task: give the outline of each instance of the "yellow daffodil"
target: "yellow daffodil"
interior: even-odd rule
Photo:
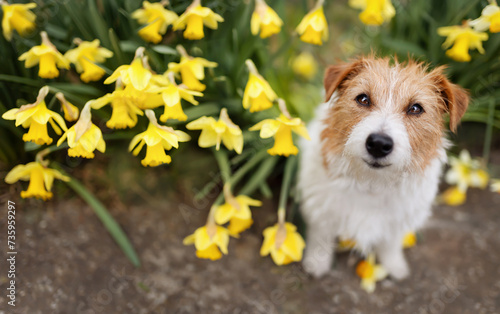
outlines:
[[[367,259],[362,261],[357,265],[356,270],[357,275],[361,278],[361,286],[366,292],[370,293],[374,292],[376,286],[376,282],[382,280],[387,277],[388,274],[386,270],[380,265],[375,264],[375,257],[373,254],[369,254]]]
[[[243,135],[241,129],[231,121],[227,113],[227,108],[222,108],[218,122],[212,117],[208,117],[204,116],[187,124],[186,128],[190,130],[202,130],[198,143],[200,147],[206,148],[207,147],[216,146],[216,149],[219,150],[221,142],[225,145],[227,149],[232,150],[234,149],[238,154],[241,154],[243,147]]]
[[[138,108],[131,98],[128,91],[118,84],[117,87],[113,93],[109,93],[95,100],[92,104],[92,109],[99,109],[108,104],[110,104],[112,108],[112,114],[110,119],[106,123],[106,127],[113,129],[122,129],[134,127],[137,123],[137,115],[143,115],[142,110]]]
[[[74,105],[67,101],[63,94],[64,93],[59,92],[55,95],[58,100],[59,100],[61,104],[61,108],[64,114],[64,118],[69,122],[75,121],[78,119],[79,115],[79,109]]]
[[[25,67],[29,68],[39,64],[39,71],[38,75],[42,78],[54,78],[59,76],[59,68],[69,69],[70,64],[50,41],[46,32],[42,30],[41,35],[42,41],[41,45],[33,47],[29,51],[22,54],[19,58],[20,61],[25,61]]]
[[[277,99],[277,96],[269,84],[258,72],[255,66],[251,60],[246,60],[246,64],[249,70],[249,78],[246,86],[243,97],[243,107],[246,109],[250,109],[250,112],[255,112],[264,110],[268,109],[272,106],[272,102]]]
[[[94,152],[96,149],[104,154],[106,146],[103,139],[101,130],[91,122],[91,112],[92,101],[88,101],[85,105],[81,112],[79,120],[69,129],[62,136],[57,143],[58,147],[67,139],[69,148],[68,151],[68,156],[73,157],[94,158]]]
[[[480,32],[488,30],[492,33],[500,32],[500,7],[494,2],[485,7],[482,12],[480,17],[468,23],[477,31]]]
[[[323,41],[328,40],[328,25],[324,14],[323,7],[324,0],[318,0],[314,8],[305,16],[297,27],[296,30],[299,35],[301,40],[305,42],[318,45],[322,45]]]
[[[269,37],[280,32],[283,22],[273,9],[266,4],[264,0],[256,0],[255,10],[254,11],[251,18],[251,31],[253,35],[257,35],[260,30],[260,37],[265,38]]]
[[[25,128],[29,128],[28,133],[23,134],[23,140],[26,142],[33,142],[39,145],[48,144],[52,143],[53,139],[48,135],[47,124],[49,122],[54,130],[59,135],[62,133],[61,128],[66,131],[67,128],[63,118],[57,113],[48,109],[44,100],[49,91],[49,86],[45,86],[40,89],[36,102],[32,104],[23,105],[19,108],[15,108],[3,113],[2,118],[8,120],[16,120],[16,126],[22,125]]]
[[[306,127],[300,118],[291,118],[283,102],[280,102],[280,107],[283,113],[276,119],[267,119],[258,123],[249,129],[251,131],[260,130],[260,138],[267,138],[274,137],[275,141],[274,146],[267,151],[271,155],[279,155],[283,156],[296,155],[298,152],[298,148],[293,144],[292,131],[306,139],[310,140]]]
[[[152,88],[151,87],[150,91],[159,92],[162,96],[164,104],[164,113],[160,117],[160,121],[165,122],[169,119],[176,119],[180,121],[184,121],[187,120],[187,116],[183,111],[181,103],[181,98],[189,102],[194,105],[198,105],[198,101],[195,100],[194,96],[203,96],[203,94],[199,92],[188,90],[184,84],[177,85],[173,76],[172,72],[167,76],[169,76],[165,82],[167,85],[162,87]]]
[[[69,177],[63,175],[57,170],[48,168],[40,162],[36,161],[37,162],[32,162],[25,165],[17,165],[9,172],[5,178],[5,183],[12,184],[20,180],[26,181],[30,180],[29,185],[27,190],[21,192],[21,198],[29,198],[33,197],[45,200],[51,199],[53,195],[51,189],[55,178],[64,181],[70,181]]]
[[[230,187],[227,183],[224,187],[225,204],[216,207],[214,217],[217,224],[222,225],[229,222],[228,230],[231,236],[239,236],[237,235],[251,226],[253,222],[250,206],[261,206],[262,202],[253,199],[245,195],[239,195],[235,197],[231,194]]]
[[[180,17],[174,22],[173,27],[174,30],[178,30],[185,29],[183,34],[185,38],[192,40],[196,40],[200,39],[204,37],[204,32],[203,27],[204,25],[212,29],[218,29],[218,22],[223,22],[224,20],[221,16],[215,13],[209,8],[201,6],[201,0],[194,0],[192,3]]]
[[[471,158],[470,153],[466,150],[462,150],[460,153],[458,158],[451,156],[449,161],[450,167],[445,176],[445,181],[451,185],[457,185],[460,190],[465,192],[468,187],[479,188],[483,189],[487,187],[489,176],[485,170],[481,168],[481,164],[479,160]]]
[[[165,105],[161,94],[153,92],[147,89],[140,91],[136,89],[129,83],[122,91],[120,87],[115,90],[120,94],[115,96],[119,97],[123,97],[123,101],[126,101],[134,105],[141,110],[152,109]]]
[[[196,58],[189,56],[183,47],[179,45],[177,48],[181,55],[181,59],[179,63],[172,62],[168,64],[168,69],[172,72],[181,74],[182,82],[189,89],[195,91],[205,91],[206,86],[199,81],[205,79],[204,69],[217,67],[217,63],[209,61],[203,58]]]
[[[405,235],[402,242],[403,248],[409,248],[415,246],[417,242],[417,238],[415,233],[413,232],[409,232],[405,234]]]
[[[144,55],[145,47],[139,47],[136,51],[135,57],[130,65],[122,65],[117,68],[110,77],[107,78],[104,82],[104,84],[110,84],[116,81],[120,78],[123,84],[127,85],[131,84],[134,88],[140,91],[144,90],[149,84],[153,76],[150,69],[145,56]]]
[[[352,8],[364,10],[360,13],[359,17],[362,22],[367,25],[380,25],[390,20],[394,17],[395,13],[395,9],[390,0],[349,0],[349,4]]]
[[[97,81],[105,74],[105,70],[98,66],[96,63],[102,63],[106,61],[106,59],[113,56],[113,52],[100,46],[100,42],[97,38],[91,42],[83,41],[78,38],[74,40],[78,45],[78,47],[70,50],[65,53],[64,57],[75,65],[77,72],[82,74],[80,76],[83,82]]]
[[[9,41],[12,39],[13,30],[16,30],[18,34],[24,37],[34,30],[36,16],[33,12],[29,11],[37,6],[37,3],[19,4],[9,4],[4,1],[0,1],[3,13],[2,26],[3,34],[6,40]]]
[[[443,193],[439,198],[441,201],[450,206],[458,206],[464,204],[466,200],[466,191],[465,191],[461,189],[457,186],[454,186],[449,188],[445,191]]]
[[[317,63],[313,55],[307,52],[303,52],[293,59],[292,65],[292,69],[294,73],[304,78],[309,80],[313,78],[316,74],[318,68]]]
[[[178,19],[178,15],[174,12],[164,8],[165,2],[155,3],[151,3],[147,1],[143,1],[143,8],[134,11],[131,16],[135,19],[137,19],[140,24],[148,24],[140,29],[138,33],[144,40],[157,44],[161,41],[162,37],[166,32],[168,26],[174,23]]]
[[[447,56],[459,62],[468,62],[472,59],[469,53],[469,49],[477,49],[482,55],[485,52],[482,45],[482,41],[488,40],[488,33],[480,32],[474,30],[467,25],[462,26],[456,26],[442,27],[438,28],[438,34],[441,36],[447,36],[446,40],[443,44],[443,48],[446,49],[453,46],[445,52]]]
[[[196,249],[196,254],[198,258],[214,260],[218,260],[222,257],[222,253],[227,255],[228,251],[227,249],[229,241],[229,231],[225,228],[217,225],[213,222],[209,222],[204,226],[199,228],[191,235],[190,235],[183,240],[183,245],[189,245],[194,244]]]
[[[150,122],[146,131],[135,136],[130,143],[129,147],[129,151],[132,151],[133,155],[137,156],[145,144],[147,145],[146,156],[141,162],[143,166],[147,166],[154,167],[162,164],[171,162],[171,157],[165,154],[165,150],[169,150],[173,147],[178,148],[179,142],[185,142],[190,140],[190,136],[184,132],[168,127],[159,125],[153,111],[148,109],[146,111],[146,115]]]
[[[500,193],[500,179],[493,179],[491,180],[492,182],[490,187],[492,192]]]
[[[302,260],[303,250],[305,247],[305,243],[301,235],[296,230],[296,226],[287,222],[285,223],[278,223],[271,227],[266,228],[263,232],[264,241],[260,251],[260,256],[266,256],[270,254],[276,265],[283,265]]]

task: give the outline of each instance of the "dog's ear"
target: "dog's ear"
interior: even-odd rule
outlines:
[[[324,77],[324,86],[326,94],[326,102],[330,99],[334,92],[347,77],[358,72],[362,66],[362,60],[358,60],[350,63],[343,63],[335,65],[331,65],[326,69]]]
[[[466,90],[459,86],[450,82],[447,78],[443,73],[444,67],[438,67],[431,73],[437,87],[438,91],[443,99],[446,109],[445,109],[449,114],[450,126],[450,130],[455,133],[458,125],[461,119],[465,113],[468,107],[469,101],[469,94]]]

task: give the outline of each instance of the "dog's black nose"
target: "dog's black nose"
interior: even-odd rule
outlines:
[[[375,158],[380,158],[384,157],[388,155],[392,152],[393,148],[393,140],[388,136],[384,134],[380,134],[373,133],[368,136],[365,146],[369,154]]]

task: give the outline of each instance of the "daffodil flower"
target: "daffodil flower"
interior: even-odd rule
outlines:
[[[36,161],[23,165],[17,165],[9,172],[5,178],[5,183],[12,184],[20,180],[26,181],[30,180],[29,185],[27,190],[21,192],[21,198],[31,198],[33,197],[48,200],[52,198],[53,194],[51,191],[54,179],[58,179],[64,181],[69,181],[70,178],[62,174],[57,170],[48,168],[40,162]]]
[[[49,91],[49,87],[44,85],[40,90],[36,101],[32,104],[23,105],[19,108],[15,108],[5,112],[2,116],[3,119],[16,121],[16,126],[22,125],[25,128],[29,128],[28,133],[23,134],[23,140],[26,142],[33,142],[39,145],[47,144],[51,144],[53,140],[48,134],[47,123],[49,122],[54,130],[59,135],[63,133],[60,129],[67,130],[67,128],[63,118],[57,113],[48,109],[45,102],[45,98]]]
[[[328,25],[324,14],[323,7],[324,0],[318,0],[314,8],[305,16],[297,27],[296,30],[299,35],[301,40],[307,43],[318,45],[322,45],[324,41],[328,40]]]
[[[107,78],[104,82],[104,84],[110,84],[116,81],[120,78],[123,84],[127,85],[130,84],[136,89],[140,91],[144,90],[149,84],[153,76],[144,56],[145,47],[139,47],[136,51],[135,57],[130,65],[122,65],[117,68],[110,77]]]
[[[415,246],[417,242],[417,238],[415,233],[413,232],[409,232],[405,234],[405,235],[402,242],[403,248],[409,248]]]
[[[230,150],[234,150],[239,154],[241,154],[243,147],[243,135],[241,129],[231,121],[227,113],[227,108],[222,108],[218,122],[212,117],[208,117],[204,116],[187,124],[186,128],[190,130],[202,130],[198,143],[200,147],[206,148],[207,147],[216,146],[216,149],[219,150],[221,142]]]
[[[91,107],[93,101],[89,101],[85,105],[81,112],[79,120],[69,129],[62,136],[57,143],[58,147],[67,139],[69,148],[68,151],[68,156],[73,157],[81,157],[90,159],[95,157],[94,151],[97,150],[104,153],[106,147],[103,139],[101,130],[91,122]]]
[[[138,108],[142,110],[152,109],[165,105],[161,94],[150,91],[151,86],[146,89],[141,91],[134,88],[133,85],[130,84],[125,86],[123,90],[118,89],[119,95],[115,95],[118,97],[120,96],[124,98],[123,100],[135,105]]]
[[[304,78],[309,80],[313,78],[317,73],[318,67],[317,63],[313,55],[307,52],[303,52],[293,59],[292,65],[292,69],[294,73]]]
[[[268,109],[272,106],[272,102],[277,99],[277,96],[269,84],[258,72],[255,66],[251,60],[246,60],[246,64],[249,70],[249,78],[246,86],[243,97],[243,107],[250,110],[250,112],[255,112],[264,110]]]
[[[491,180],[492,182],[490,187],[492,192],[500,193],[500,179],[493,179]]]
[[[265,38],[269,37],[280,32],[283,22],[273,9],[266,4],[264,0],[256,0],[255,10],[254,11],[251,18],[251,31],[253,35],[257,35],[260,30],[260,37]]]
[[[166,32],[168,26],[174,23],[178,19],[178,15],[174,12],[164,8],[165,1],[158,3],[151,3],[147,1],[143,1],[143,8],[137,10],[132,13],[132,18],[137,19],[140,24],[148,24],[140,29],[138,33],[144,40],[157,44],[161,41],[162,37]]]
[[[466,150],[462,150],[460,153],[458,158],[451,156],[449,161],[450,167],[445,176],[445,181],[451,185],[457,185],[460,190],[465,192],[468,187],[479,188],[483,189],[487,187],[489,176],[485,170],[481,168],[481,164],[479,160],[471,158],[470,153]]]
[[[191,90],[200,92],[205,90],[206,86],[199,81],[204,80],[205,76],[204,69],[217,67],[217,63],[209,61],[203,58],[197,57],[196,58],[189,56],[183,47],[179,45],[177,48],[181,55],[181,59],[179,63],[172,62],[168,64],[168,69],[172,72],[181,74],[182,82],[187,88]]]
[[[164,103],[164,113],[160,117],[160,121],[165,122],[169,119],[176,119],[180,121],[184,121],[187,120],[187,116],[183,111],[181,103],[181,98],[189,102],[194,105],[198,105],[200,103],[193,96],[203,96],[202,93],[190,90],[183,84],[177,85],[173,76],[173,72],[170,72],[167,77],[165,82],[166,86],[159,87],[150,89],[151,92],[157,92],[161,93]]]
[[[153,111],[148,109],[146,111],[146,115],[150,122],[146,131],[135,136],[130,143],[129,147],[129,151],[132,151],[133,155],[137,156],[142,149],[144,145],[147,145],[146,156],[141,162],[143,166],[147,166],[154,167],[162,164],[171,162],[171,157],[165,154],[165,150],[169,150],[173,147],[178,148],[179,142],[185,142],[190,140],[190,136],[184,132],[168,127],[159,125]]]
[[[201,6],[201,0],[194,0],[192,3],[180,17],[174,22],[173,27],[174,30],[178,30],[185,29],[183,34],[185,38],[192,40],[196,40],[200,39],[204,37],[204,32],[203,27],[204,25],[212,29],[218,29],[218,22],[223,22],[224,20],[221,16],[215,13],[209,8]]]
[[[250,131],[260,130],[260,138],[267,138],[274,137],[275,141],[274,146],[267,151],[271,155],[278,155],[283,156],[296,155],[298,152],[298,148],[293,144],[292,131],[306,139],[310,140],[306,127],[300,118],[291,118],[283,102],[280,102],[280,106],[282,113],[277,119],[267,119],[260,122],[250,128]]]
[[[261,206],[263,202],[251,198],[245,195],[233,196],[230,190],[230,187],[227,183],[224,187],[225,204],[216,207],[214,216],[216,224],[222,225],[229,222],[228,230],[230,235],[237,237],[241,232],[249,228],[253,222],[250,206]]]
[[[70,50],[65,53],[64,57],[75,65],[77,72],[81,73],[80,77],[82,81],[87,83],[91,81],[96,81],[102,78],[106,71],[95,63],[102,63],[106,61],[106,59],[113,56],[113,52],[100,46],[100,42],[97,38],[91,42],[81,40],[78,38],[74,40],[78,45],[78,47]]]
[[[467,25],[462,26],[456,26],[442,27],[438,28],[438,34],[441,36],[447,36],[446,40],[443,44],[443,48],[446,49],[453,46],[445,52],[447,56],[459,62],[468,62],[472,59],[469,53],[469,49],[477,49],[482,55],[485,52],[482,45],[482,41],[488,40],[488,34],[474,30]]]
[[[275,264],[279,265],[283,265],[302,260],[303,252],[305,247],[305,243],[301,235],[296,230],[296,225],[286,222],[281,223],[279,222],[271,227],[266,228],[263,232],[264,241],[260,251],[260,256],[266,256],[270,254]]]
[[[42,30],[41,34],[42,42],[40,46],[35,46],[27,52],[23,53],[19,58],[20,61],[25,61],[25,67],[29,68],[39,64],[39,71],[38,75],[42,78],[46,78],[51,79],[59,76],[59,68],[69,69],[70,65],[69,61],[64,58],[64,57],[50,41],[46,32]]]
[[[387,272],[381,265],[375,264],[375,257],[373,254],[369,254],[367,259],[362,261],[357,265],[356,270],[357,275],[361,278],[361,286],[366,292],[370,293],[374,292],[376,286],[376,282],[382,280],[386,278],[388,274]]]
[[[473,27],[476,31],[480,32],[488,30],[492,33],[500,32],[500,7],[494,2],[485,7],[482,12],[480,17],[474,20],[469,22],[469,25]]]
[[[444,203],[450,206],[458,206],[464,204],[466,200],[466,190],[463,190],[456,186],[452,186],[446,190],[440,195],[439,200],[440,200]]]
[[[129,95],[129,91],[124,89],[121,84],[117,84],[116,90],[111,93],[109,93],[95,100],[92,104],[92,109],[101,109],[104,105],[110,104],[112,108],[112,114],[110,119],[106,123],[106,127],[113,129],[122,129],[134,127],[137,123],[137,115],[143,116],[142,110],[138,108]]]
[[[367,25],[380,25],[390,20],[394,17],[395,13],[395,9],[390,0],[349,0],[349,4],[352,8],[364,10],[360,13],[359,17],[362,22]]]
[[[19,4],[9,4],[4,1],[0,1],[3,13],[2,25],[3,35],[7,41],[11,41],[12,37],[13,30],[16,30],[18,34],[24,37],[34,30],[35,26],[36,15],[33,12],[29,11],[37,6],[37,3]]]
[[[213,222],[209,222],[204,226],[199,228],[191,235],[190,235],[183,240],[183,245],[189,245],[194,244],[196,249],[196,254],[198,258],[214,260],[218,260],[222,257],[222,253],[227,255],[228,251],[229,235],[229,231],[225,228],[217,225]]]
[[[62,112],[63,110],[65,120],[69,122],[75,121],[78,119],[79,115],[79,109],[74,105],[68,101],[65,98],[63,93],[59,92],[55,94],[55,97],[60,101]]]

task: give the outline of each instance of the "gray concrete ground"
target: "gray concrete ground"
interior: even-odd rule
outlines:
[[[168,196],[155,197],[147,202],[120,202],[110,189],[98,192],[135,245],[142,262],[141,268],[135,268],[129,263],[88,206],[77,198],[66,200],[71,194],[63,191],[60,198],[47,203],[36,201],[22,201],[14,197],[17,203],[16,224],[18,253],[16,257],[16,307],[7,306],[6,219],[0,218],[0,313],[279,313],[500,313],[500,194],[475,190],[470,192],[467,204],[458,207],[436,206],[432,219],[421,233],[420,243],[406,252],[412,271],[411,278],[401,282],[386,280],[378,284],[376,292],[370,295],[361,290],[354,268],[358,258],[348,253],[338,255],[336,268],[324,278],[317,280],[310,278],[297,263],[282,267],[275,266],[269,257],[261,258],[258,254],[262,239],[261,231],[274,222],[275,204],[268,200],[262,208],[254,210],[256,224],[239,239],[230,239],[229,255],[215,262],[196,259],[193,246],[182,246],[182,239],[203,224],[206,214],[205,204],[191,204],[189,194],[183,199]],[[3,192],[0,200],[3,207],[9,197],[18,193],[17,187]]]

